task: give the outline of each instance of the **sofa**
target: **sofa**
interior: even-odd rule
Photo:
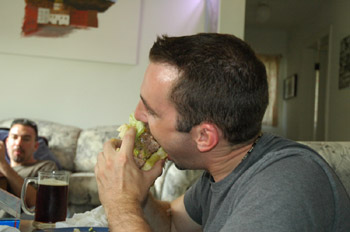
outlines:
[[[297,141],[310,147],[321,155],[335,171],[338,176],[343,184],[349,196],[350,196],[350,141],[303,141]],[[155,181],[154,189],[151,190],[157,199],[167,200],[171,201],[185,192],[188,187],[196,180],[201,173],[201,171],[195,171],[191,170],[185,171],[179,171],[172,162],[167,162],[162,175]]]
[[[100,205],[96,180],[94,174],[94,168],[98,153],[103,149],[103,143],[112,138],[118,137],[117,129],[119,125],[99,126],[92,128],[84,129],[77,127],[39,119],[31,119],[38,124],[39,135],[45,137],[48,141],[48,146],[61,165],[63,169],[71,172],[69,187],[69,215],[84,212],[92,209]],[[179,171],[173,163],[168,161],[165,165],[162,175],[156,180],[154,185],[151,189],[152,194],[158,199],[171,201],[186,191],[202,173],[202,171],[196,170]],[[315,142],[299,141],[309,146],[321,154],[335,171],[343,183],[350,196],[350,142]],[[0,120],[0,127],[9,127],[13,119]]]
[[[71,215],[78,212],[84,212],[92,209],[101,204],[100,203],[98,196],[97,186],[94,174],[94,168],[98,153],[102,151],[103,143],[111,138],[118,136],[117,125],[105,126],[100,126],[88,129],[83,129],[75,126],[65,125],[59,123],[36,119],[30,119],[37,123],[38,127],[39,135],[47,139],[49,149],[58,161],[62,169],[71,172],[69,183],[69,187],[68,214]],[[9,128],[13,118],[0,120],[0,128]]]

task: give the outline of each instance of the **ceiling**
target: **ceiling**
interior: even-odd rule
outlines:
[[[288,30],[306,21],[313,16],[312,12],[318,9],[321,5],[330,1],[331,0],[246,0],[246,27],[258,27],[266,29],[279,29]],[[259,4],[263,3],[269,6],[270,10],[270,17],[265,23],[257,22],[256,15],[257,9]]]

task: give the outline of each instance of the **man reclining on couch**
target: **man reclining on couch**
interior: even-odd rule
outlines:
[[[37,125],[33,121],[26,119],[17,119],[12,122],[11,127],[8,133],[8,137],[5,139],[5,143],[0,140],[0,175],[6,177],[8,184],[8,188],[7,190],[17,196],[20,196],[23,183],[25,177],[32,177],[37,176],[39,171],[57,170],[58,168],[55,162],[48,160],[36,160],[33,153],[39,148]],[[29,206],[35,206],[35,201],[36,191],[32,186],[28,186],[26,201]],[[6,159],[6,151],[7,151],[9,162]]]

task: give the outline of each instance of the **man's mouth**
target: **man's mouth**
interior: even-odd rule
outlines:
[[[14,150],[14,154],[19,155],[23,153],[23,150],[19,149],[15,149],[17,150]]]

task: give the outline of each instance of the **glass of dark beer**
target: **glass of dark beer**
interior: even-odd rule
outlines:
[[[38,177],[30,177],[26,178],[22,187],[21,198],[22,204],[22,208],[25,213],[29,215],[34,215],[34,219],[33,226],[38,229],[51,228],[55,227],[55,223],[59,221],[65,221],[67,216],[68,194],[69,176],[69,172],[63,171],[40,171]],[[34,210],[28,208],[25,202],[25,198],[27,186],[31,183],[37,184],[36,202]]]

